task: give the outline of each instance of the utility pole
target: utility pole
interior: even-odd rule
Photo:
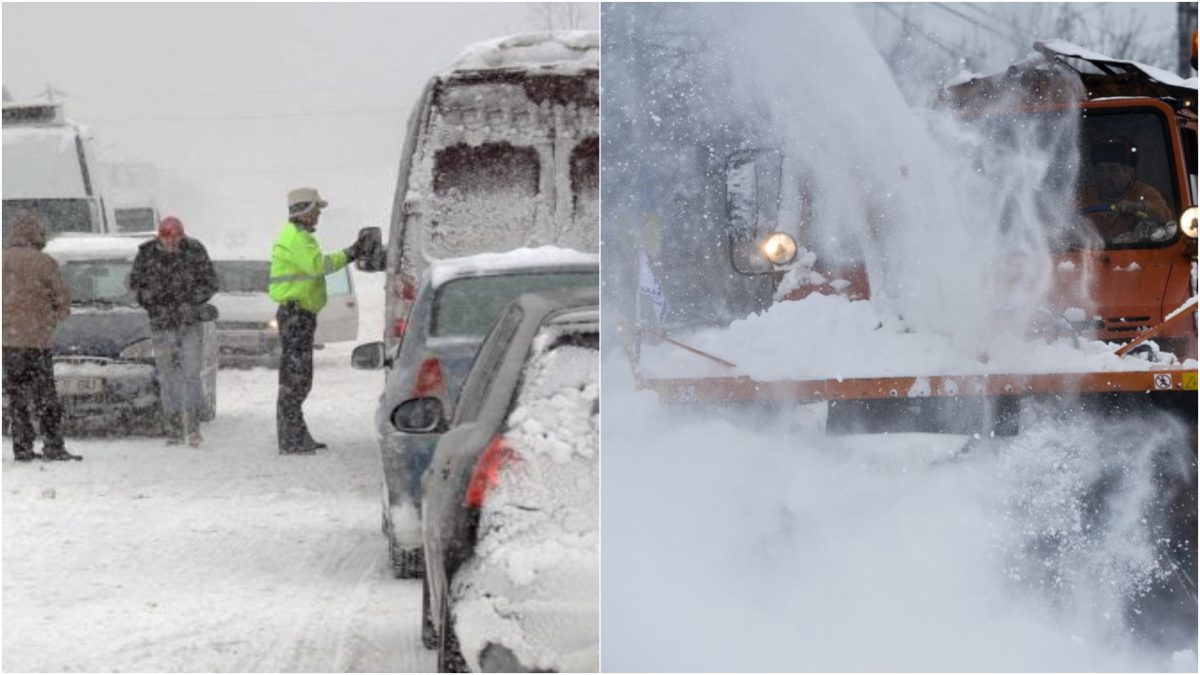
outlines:
[[[1177,7],[1177,21],[1178,35],[1177,39],[1178,55],[1177,73],[1183,77],[1188,77],[1192,71],[1191,58],[1192,34],[1197,30],[1196,7],[1195,2],[1178,2]]]
[[[51,83],[47,82],[45,89],[39,93],[40,96],[44,96],[49,103],[54,103],[56,94],[60,96],[66,95],[68,93],[54,87]]]

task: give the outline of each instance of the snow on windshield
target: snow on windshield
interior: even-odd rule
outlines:
[[[5,200],[20,198],[81,198],[89,196],[76,143],[77,133],[71,126],[9,127],[3,128],[3,194]]]
[[[550,243],[586,251],[598,251],[598,148],[597,137],[599,94],[595,70],[574,75],[513,72],[467,72],[449,76],[434,88],[428,125],[418,142],[405,199],[419,219],[406,229],[404,255],[419,271],[427,261]]]
[[[476,555],[455,575],[456,627],[463,654],[473,661],[487,642],[498,642],[511,649],[523,663],[544,671],[589,672],[599,668],[599,363],[597,349],[567,344],[548,349],[559,336],[557,330],[546,330],[536,340],[505,435],[516,459],[501,472],[499,483],[482,506]]]

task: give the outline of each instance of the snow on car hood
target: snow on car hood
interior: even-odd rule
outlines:
[[[506,436],[516,459],[506,467],[482,508],[475,556],[456,574],[454,584],[456,629],[463,655],[474,670],[479,670],[479,654],[488,643],[500,643],[512,651],[525,667],[559,671],[598,671],[599,662],[599,472],[598,353],[596,349],[563,346],[532,358],[517,405],[509,417]]]
[[[73,355],[117,358],[122,350],[134,343],[151,337],[149,319],[144,309],[130,307],[118,307],[101,309],[86,307],[73,307],[70,316],[57,327],[53,337],[53,354],[58,355]]]
[[[688,336],[672,336],[686,344],[737,365],[732,371],[670,344],[643,345],[639,367],[643,376],[668,377],[747,375],[755,379],[768,380],[902,376],[1146,370],[1154,365],[1135,357],[1115,357],[1117,345],[1096,341],[1081,341],[1077,349],[1069,337],[1052,341],[1024,339],[1013,336],[994,336],[984,353],[965,352],[948,335],[932,332],[911,332],[900,318],[883,312],[869,301],[852,301],[844,297],[814,294],[801,300],[780,302],[761,313],[734,322],[724,329],[705,329]]]

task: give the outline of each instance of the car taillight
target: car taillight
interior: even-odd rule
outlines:
[[[476,509],[480,508],[488,491],[499,483],[499,471],[516,457],[513,452],[502,436],[497,436],[489,443],[480,456],[476,463],[469,482],[464,500],[464,506]]]
[[[398,338],[403,338],[405,334],[407,326],[407,323],[405,319],[396,319],[393,325],[393,335]]]
[[[411,303],[415,298],[416,290],[414,282],[410,278],[404,277],[400,277],[400,283],[397,289],[397,293],[401,300]]]
[[[415,397],[421,397],[433,395],[444,395],[444,381],[439,359],[431,357],[424,360],[419,367],[413,393]]]

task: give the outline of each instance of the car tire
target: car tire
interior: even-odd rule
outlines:
[[[444,598],[442,604],[441,619],[438,631],[441,638],[439,643],[438,656],[438,672],[468,672],[465,661],[461,653],[454,630],[453,630],[448,598]]]
[[[431,650],[440,648],[438,633],[438,628],[433,619],[428,582],[423,579],[422,584],[423,589],[422,598],[422,624],[421,637],[423,646],[427,649]]]
[[[388,540],[389,560],[393,577],[400,579],[411,579],[422,578],[424,574],[424,560],[423,549],[419,547],[411,548],[402,546],[389,533]]]

